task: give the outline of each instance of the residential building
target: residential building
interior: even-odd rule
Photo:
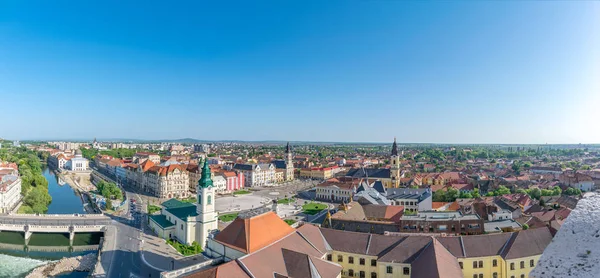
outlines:
[[[484,220],[475,214],[464,215],[457,211],[446,211],[442,212],[434,211],[429,211],[425,212],[419,212],[415,215],[403,215],[400,221],[400,232],[423,233],[434,233],[457,234],[483,234],[484,230]]]
[[[213,184],[215,189],[215,193],[219,194],[230,193],[228,192],[227,191],[227,182],[224,176],[220,174],[216,175],[214,175],[212,179],[213,180]]]
[[[185,198],[189,197],[190,193],[189,185],[190,181],[189,173],[187,169],[188,165],[177,164],[173,164],[166,166],[157,166],[150,160],[145,160],[140,164],[131,163],[125,165],[127,184],[131,185],[154,196],[161,198]]]
[[[140,164],[146,161],[147,160],[151,161],[156,164],[159,164],[160,162],[160,156],[157,154],[149,152],[137,152],[132,158],[132,162],[135,163]]]
[[[226,180],[226,189],[225,193],[229,193],[244,188],[244,181],[245,179],[243,174],[241,173],[237,173],[233,171],[223,171],[222,173]]]
[[[162,204],[161,215],[149,215],[149,226],[161,237],[165,239],[174,239],[182,243],[190,245],[196,240],[205,250],[207,240],[210,234],[217,230],[217,216],[214,207],[215,195],[213,182],[211,178],[210,170],[207,163],[204,163],[202,178],[198,181],[197,196],[197,204],[186,203],[175,199],[168,200]]]
[[[529,168],[529,172],[530,171],[535,174],[546,174],[559,175],[563,173],[562,169],[560,167],[556,167],[538,166],[533,166]]]
[[[593,190],[595,184],[593,180],[590,176],[577,172],[573,173],[563,173],[559,178],[560,181],[569,186],[580,190],[586,192]]]
[[[341,168],[338,166],[333,166],[331,167],[320,167],[306,168],[300,169],[300,173],[299,176],[300,178],[313,179],[326,180],[332,178],[336,174],[340,172],[343,168]]]
[[[201,170],[198,164],[194,164],[190,163],[186,165],[186,167],[188,172],[189,182],[189,188],[190,192],[196,193],[197,184],[200,179],[201,175]]]
[[[421,188],[417,189],[407,188],[389,188],[386,195],[387,199],[391,200],[393,204],[397,205],[404,206],[405,210],[410,212],[423,211],[432,211],[432,196],[430,188]]]
[[[235,164],[233,169],[242,173],[246,182],[246,186],[254,187],[257,186],[273,186],[275,183],[275,168],[273,164]]]
[[[12,163],[15,165],[0,165],[0,213],[9,213],[13,211],[18,205],[22,199],[21,194],[21,179],[18,172],[16,164]]]

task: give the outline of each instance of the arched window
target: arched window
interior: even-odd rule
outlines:
[[[207,198],[207,205],[211,205],[211,195],[208,195]]]
[[[198,195],[198,204],[200,204],[201,206],[202,202],[202,196],[200,195]]]

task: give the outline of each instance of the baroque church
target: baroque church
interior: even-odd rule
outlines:
[[[381,181],[386,188],[398,188],[400,184],[401,173],[400,166],[400,158],[396,141],[395,137],[392,147],[390,159],[390,168],[354,168],[349,170],[344,178],[360,180],[364,179],[370,179],[377,180]]]
[[[218,229],[217,215],[215,211],[215,188],[212,181],[210,169],[207,162],[205,161],[197,188],[197,203],[193,204],[180,201],[176,199],[171,199],[161,204],[163,207],[160,214],[149,216],[151,229],[155,232],[162,238],[176,240],[182,243],[190,245],[195,241],[205,249],[207,239],[211,233]]]

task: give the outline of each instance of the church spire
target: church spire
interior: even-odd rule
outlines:
[[[210,169],[208,165],[208,160],[205,160],[204,165],[202,169],[202,172],[201,177],[198,183],[198,187],[202,188],[213,187],[213,182],[211,178],[211,174]]]
[[[392,156],[396,156],[398,155],[398,151],[396,141],[396,137],[394,137],[394,141],[392,147],[392,153],[391,151]]]
[[[291,153],[291,148],[289,142],[287,142],[286,150],[285,153]]]

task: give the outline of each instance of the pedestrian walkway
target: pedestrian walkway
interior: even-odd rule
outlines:
[[[179,253],[162,239],[154,235],[154,233],[143,223],[143,232],[141,236],[143,241],[142,256],[142,260],[148,265],[160,271],[167,271],[172,269],[175,261],[185,258]]]

